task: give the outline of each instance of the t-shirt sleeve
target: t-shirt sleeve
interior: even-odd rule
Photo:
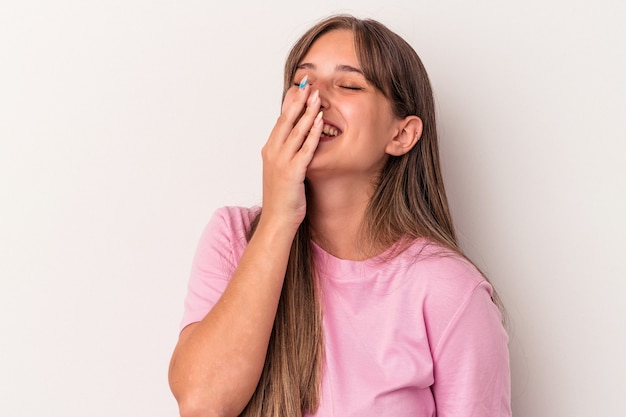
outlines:
[[[433,352],[434,370],[434,384],[432,388],[437,410],[437,417],[504,417],[511,416],[510,401],[510,377],[508,337],[502,323],[500,311],[491,299],[491,287],[488,282],[482,281],[476,285],[463,301],[444,330],[438,343]]]
[[[180,326],[180,330],[192,323],[201,321],[217,302],[225,290],[235,270],[239,252],[245,247],[245,228],[241,220],[242,216],[231,208],[222,208],[216,210],[203,232],[199,241],[193,261],[185,300],[183,317]]]

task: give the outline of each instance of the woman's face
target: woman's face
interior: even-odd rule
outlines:
[[[393,115],[390,103],[381,92],[368,82],[362,73],[355,50],[353,34],[350,30],[334,30],[323,35],[313,44],[298,66],[293,81],[298,84],[306,74],[311,85],[311,92],[319,89],[324,123],[324,132],[314,157],[307,171],[307,178],[347,176],[369,181],[378,174],[388,157],[386,150],[393,137],[398,134],[400,120]]]

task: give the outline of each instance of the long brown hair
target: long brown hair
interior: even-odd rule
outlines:
[[[365,214],[363,228],[368,241],[379,247],[389,246],[403,239],[411,241],[417,238],[425,238],[462,255],[457,243],[440,169],[433,94],[426,71],[419,57],[409,44],[381,23],[370,19],[362,20],[349,15],[336,15],[321,21],[306,32],[292,47],[285,64],[283,97],[292,85],[296,68],[315,41],[322,35],[333,30],[345,29],[353,31],[357,56],[364,76],[384,94],[391,103],[394,114],[399,118],[417,114],[423,121],[423,130],[421,138],[411,151],[401,156],[390,156],[382,170]],[[241,416],[270,417],[301,416],[303,412],[313,412],[318,408],[323,356],[322,314],[312,255],[310,227],[305,217],[295,236],[288,261],[287,270],[262,375],[256,390]],[[254,233],[260,214],[252,223],[249,238]]]

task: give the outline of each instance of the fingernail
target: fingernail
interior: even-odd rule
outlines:
[[[312,105],[318,100],[319,96],[319,90],[315,90],[310,96],[308,101],[309,105]]]
[[[308,82],[308,73],[307,76],[306,74],[302,80],[299,85],[299,89],[304,89]]]
[[[317,115],[314,121],[314,125],[318,125],[322,122],[323,112],[324,111],[320,111]]]

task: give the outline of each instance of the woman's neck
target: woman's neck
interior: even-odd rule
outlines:
[[[341,259],[360,260],[370,257],[368,245],[364,240],[363,225],[366,210],[371,197],[372,183],[356,184],[352,181],[345,181],[333,180],[315,184],[309,183],[307,191],[307,214],[313,235],[314,241],[331,254]]]

